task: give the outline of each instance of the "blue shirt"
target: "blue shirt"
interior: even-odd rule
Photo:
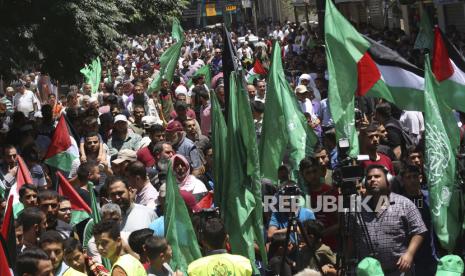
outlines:
[[[338,154],[337,147],[335,147],[330,153],[330,166],[331,170],[335,170],[338,165]]]
[[[277,212],[273,212],[269,223],[269,227],[273,226],[279,229],[286,229],[288,225],[288,221],[289,217],[286,215],[282,213]],[[303,222],[307,221],[308,220],[315,220],[315,216],[313,212],[310,209],[301,207],[299,210],[297,216],[298,221],[303,224]],[[291,242],[295,243],[295,235],[291,235]]]
[[[150,224],[149,224],[148,228],[154,231],[154,236],[164,237],[165,232],[164,231],[164,216],[161,216],[156,219]]]

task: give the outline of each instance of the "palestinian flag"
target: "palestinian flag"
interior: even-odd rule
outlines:
[[[424,83],[422,76],[416,69],[387,48],[367,39],[357,32],[355,28],[348,22],[331,1],[326,0],[325,33],[326,53],[329,77],[329,89],[328,94],[331,113],[336,126],[336,133],[337,139],[345,138],[349,140],[350,146],[349,155],[355,158],[358,154],[358,137],[355,126],[354,109],[354,99],[355,95],[363,96],[364,95],[383,98],[406,110],[422,110],[424,100],[422,94]]]
[[[441,96],[448,105],[453,109],[465,112],[465,61],[463,57],[453,45],[446,39],[444,39],[441,31],[436,25],[434,32],[434,51],[432,61],[432,71],[439,83],[441,92]]]
[[[365,37],[370,44],[369,48],[357,65],[358,73],[358,81],[357,96],[368,96],[382,98],[394,104],[402,110],[419,111],[424,111],[424,72],[420,69],[407,61],[396,52],[385,46],[367,37]]]
[[[13,209],[14,217],[17,218],[19,214],[24,208],[23,204],[19,201],[19,191],[21,187],[25,184],[33,184],[31,174],[24,161],[21,156],[17,155],[17,159],[18,167],[16,177],[16,183],[11,187],[8,198],[13,197]]]
[[[210,192],[202,198],[196,205],[197,208],[200,209],[208,209],[212,207],[213,205],[214,198],[214,194],[211,192]]]
[[[77,144],[75,139],[71,136],[71,132],[68,127],[67,123],[64,116],[62,115],[57,126],[53,135],[52,140],[45,157],[45,163],[53,167],[61,170],[67,172],[71,170],[73,161],[79,157],[79,152]]]
[[[72,212],[71,216],[71,220],[70,224],[73,226],[81,222],[86,219],[90,218],[90,214],[93,213],[91,209],[79,195],[77,192],[68,181],[62,174],[61,172],[56,172],[57,176],[59,180],[58,191],[59,194],[65,196],[70,200]]]
[[[0,245],[0,275],[12,275],[11,271],[10,270],[8,260],[6,255],[6,251],[1,242]]]
[[[5,249],[5,253],[8,259],[9,267],[15,268],[16,262],[16,237],[14,220],[13,205],[13,196],[10,196],[8,200],[7,207],[2,225],[1,232],[1,236],[4,242],[2,247]]]
[[[262,78],[266,76],[267,75],[267,71],[266,70],[258,59],[255,59],[254,65],[252,69],[249,70],[246,79],[247,77],[247,82],[248,84],[252,84],[255,79]]]

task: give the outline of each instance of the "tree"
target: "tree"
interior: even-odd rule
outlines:
[[[81,78],[79,70],[84,64],[114,48],[120,40],[123,33],[133,34],[142,32],[139,27],[143,26],[152,33],[157,33],[165,25],[171,24],[172,17],[179,16],[188,1],[162,0],[44,0],[38,1],[28,0],[0,1],[0,53],[0,74],[11,80],[17,72],[33,67],[49,73],[52,77],[61,81],[70,81],[74,82]]]

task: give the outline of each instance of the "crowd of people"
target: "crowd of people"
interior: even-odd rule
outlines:
[[[96,94],[89,83],[69,86],[69,91],[59,91],[46,73],[27,71],[0,92],[0,143],[1,147],[0,182],[4,210],[9,191],[17,181],[18,155],[23,158],[31,175],[32,183],[27,183],[19,189],[19,200],[24,208],[15,218],[17,257],[15,275],[183,275],[169,266],[173,251],[165,238],[165,221],[166,174],[170,160],[180,192],[192,219],[194,227],[200,234],[196,237],[204,257],[189,264],[187,275],[250,275],[256,270],[262,275],[337,275],[342,267],[338,261],[344,253],[346,261],[356,260],[352,268],[359,275],[444,275],[461,275],[463,271],[463,239],[455,255],[449,255],[440,246],[433,230],[428,201],[427,181],[423,167],[423,139],[425,127],[422,112],[401,110],[382,100],[366,97],[356,97],[356,126],[359,134],[360,153],[369,157],[358,164],[365,170],[364,182],[356,186],[358,194],[373,196],[369,206],[376,206],[382,195],[390,199],[378,212],[362,213],[360,219],[351,218],[350,229],[342,225],[338,212],[313,211],[319,196],[329,195],[338,196],[342,190],[333,182],[332,172],[341,166],[340,152],[328,101],[328,81],[324,43],[316,31],[289,23],[261,28],[258,35],[244,29],[232,33],[232,41],[244,69],[249,72],[258,60],[265,70],[270,66],[272,40],[279,40],[286,75],[301,109],[319,140],[311,156],[304,158],[299,165],[299,179],[291,181],[291,168],[284,162],[278,170],[279,184],[263,178],[263,196],[302,195],[311,198],[309,205],[292,211],[301,228],[291,228],[292,235],[287,235],[290,213],[273,211],[263,213],[267,256],[260,256],[257,249],[255,263],[242,256],[231,254],[227,231],[221,217],[215,214],[199,225],[196,215],[216,206],[200,206],[199,201],[215,193],[213,151],[211,140],[212,116],[210,97],[215,93],[223,110],[227,107],[222,67],[223,38],[220,30],[194,30],[185,32],[185,41],[172,82],[163,79],[159,90],[148,95],[147,89],[160,71],[159,56],[174,42],[169,34],[145,35],[124,38],[118,48],[102,57],[102,77]],[[75,225],[71,224],[72,206],[69,198],[59,194],[53,170],[43,162],[60,116],[66,116],[79,150],[79,157],[65,175],[80,197],[90,206],[92,193],[96,193],[102,222],[87,220]],[[396,30],[377,31],[362,25],[360,31],[394,49],[413,63],[420,64],[419,55],[411,47],[414,38]],[[266,75],[260,75],[246,86],[258,141],[260,137],[268,89]],[[210,65],[212,80],[196,73],[203,65]],[[339,237],[345,236],[352,241],[343,253]],[[458,127],[465,132],[465,116],[457,114]],[[367,229],[371,242],[366,239],[362,227]],[[453,38],[460,42],[460,35],[454,30]],[[105,260],[109,260],[111,266],[104,266]]]

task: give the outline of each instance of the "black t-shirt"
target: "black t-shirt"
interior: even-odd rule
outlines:
[[[386,137],[388,141],[388,145],[393,149],[402,144],[402,139],[401,126],[399,122],[393,118],[387,120],[384,125],[387,132],[387,136]],[[390,126],[388,125],[394,125],[398,127]]]
[[[85,190],[81,188],[75,187],[75,189],[79,195],[86,203],[90,208],[92,206],[91,201],[90,195],[89,191]]]

